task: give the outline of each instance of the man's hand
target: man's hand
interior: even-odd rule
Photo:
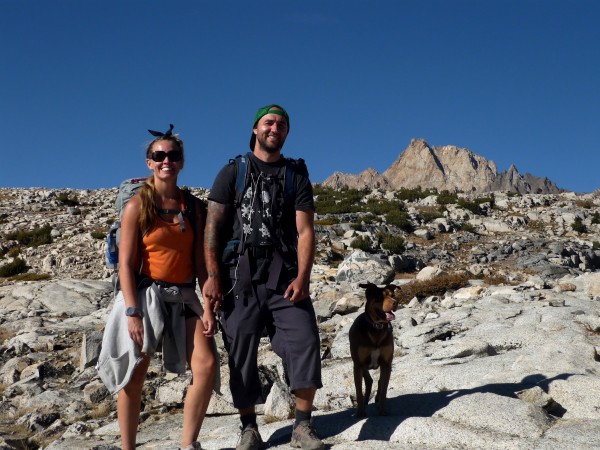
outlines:
[[[288,298],[292,303],[296,303],[305,299],[309,297],[309,282],[303,282],[297,278],[290,283],[284,294],[284,298]]]
[[[222,290],[220,281],[217,275],[211,274],[209,271],[209,275],[203,287],[202,292],[202,296],[206,303],[205,306],[206,309],[211,309],[214,313],[218,312],[222,298]]]

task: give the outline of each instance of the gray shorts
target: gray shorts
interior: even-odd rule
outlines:
[[[222,302],[220,317],[230,370],[230,387],[235,408],[245,408],[265,401],[260,382],[257,364],[257,355],[260,338],[266,326],[269,331],[273,350],[281,357],[286,367],[291,391],[302,388],[322,388],[319,334],[314,309],[310,298],[295,304],[284,298],[281,292],[268,290],[264,284],[253,284],[251,293],[234,292],[226,296]]]

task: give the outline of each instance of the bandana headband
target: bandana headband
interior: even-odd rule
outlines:
[[[164,133],[158,131],[148,130],[148,132],[152,135],[156,137],[163,137],[167,138],[173,135],[172,134],[172,133],[174,126],[173,124],[170,124],[170,126],[169,130]]]

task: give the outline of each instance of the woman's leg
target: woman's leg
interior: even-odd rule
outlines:
[[[203,335],[204,325],[196,316],[186,319],[188,362],[192,372],[192,379],[185,398],[183,428],[181,446],[185,447],[196,441],[209,403],[214,384],[216,369],[216,361],[211,345],[212,339]]]
[[[134,450],[141,406],[141,398],[142,390],[148,368],[151,359],[147,355],[136,367],[128,384],[118,392],[117,407],[118,422],[121,434],[122,444],[123,450]]]

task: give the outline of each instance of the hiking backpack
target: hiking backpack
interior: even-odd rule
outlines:
[[[118,218],[110,227],[107,236],[106,259],[106,265],[109,269],[118,270],[118,247],[120,239],[120,229],[123,213],[126,205],[131,198],[136,195],[139,190],[146,182],[147,178],[133,178],[124,180],[120,185],[115,202],[115,208],[118,214]],[[188,189],[182,189],[184,196],[185,210],[180,213],[188,217],[195,237],[195,198]]]

